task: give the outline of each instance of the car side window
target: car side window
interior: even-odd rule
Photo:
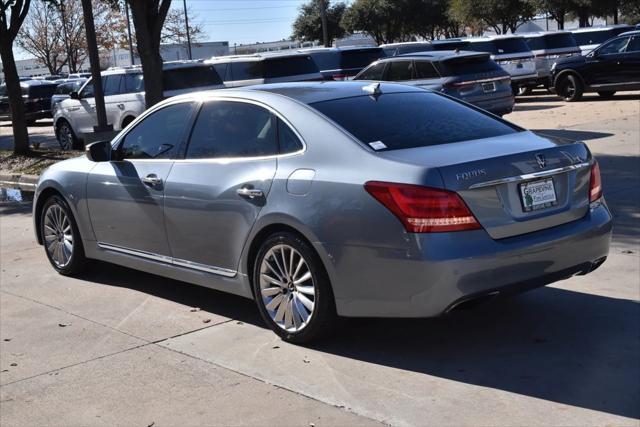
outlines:
[[[386,63],[385,62],[381,62],[371,66],[364,71],[358,78],[358,80],[382,80]]]
[[[289,126],[280,119],[278,119],[278,138],[280,149],[280,154],[284,154],[293,153],[300,150],[304,147],[301,142],[297,136]]]
[[[389,81],[400,81],[411,80],[412,76],[412,70],[413,68],[412,61],[393,61],[389,65],[385,79]]]
[[[119,74],[115,75],[111,75],[103,77],[103,86],[104,96],[115,95],[122,93],[123,91],[121,87],[122,75]]]
[[[93,98],[94,96],[94,88],[93,83],[90,79],[85,86],[84,86],[79,94],[80,98]]]
[[[124,74],[124,89],[125,93],[131,93],[140,92],[144,91],[144,83],[143,74]]]
[[[431,79],[440,77],[433,65],[433,64],[427,61],[415,61],[415,79]]]
[[[622,38],[613,40],[610,42],[605,44],[599,49],[598,54],[601,55],[612,54],[623,53],[627,47],[627,45],[629,42],[629,37],[624,37]]]
[[[640,52],[640,36],[635,35],[637,36],[632,36],[626,48],[626,52],[630,53],[633,52]]]
[[[249,103],[229,101],[212,101],[204,104],[195,122],[186,153],[186,157],[191,159],[253,157],[272,155],[278,154],[278,150],[276,126],[276,117],[265,108]]]
[[[231,77],[228,74],[229,63],[217,63],[213,65],[213,66],[216,71],[222,80],[225,81],[230,80]]]
[[[126,159],[165,159],[172,158],[177,152],[185,131],[185,126],[188,122],[193,108],[193,103],[178,103],[163,108],[154,112],[146,117],[125,135],[123,142],[119,145],[120,157]]]
[[[258,79],[262,78],[261,65],[262,65],[260,61],[253,61],[249,62],[231,62],[231,74],[233,80],[241,80]]]

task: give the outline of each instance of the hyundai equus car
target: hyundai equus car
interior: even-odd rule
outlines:
[[[427,317],[449,312],[464,303],[488,295],[520,291],[589,272],[600,266],[608,255],[612,217],[602,195],[599,167],[585,144],[544,138],[450,97],[420,88],[389,83],[351,82],[289,83],[186,94],[166,100],[147,110],[113,140],[88,145],[87,155],[55,164],[41,175],[33,204],[36,235],[54,269],[63,274],[77,274],[89,259],[97,259],[254,299],[266,323],[284,340],[303,343],[329,331],[337,317]]]

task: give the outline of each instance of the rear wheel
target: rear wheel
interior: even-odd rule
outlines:
[[[615,96],[616,91],[599,91],[597,92],[600,97],[607,99],[613,98],[614,94]]]
[[[259,249],[254,265],[253,279],[254,295],[262,317],[272,330],[284,340],[293,343],[305,343],[316,339],[330,331],[337,317],[329,280],[319,257],[308,243],[295,234],[287,232],[279,232],[269,237]]]
[[[579,101],[582,97],[583,92],[583,88],[582,84],[579,80],[575,75],[568,75],[560,80],[556,86],[558,95],[560,95],[564,100],[568,102],[572,102]]]
[[[66,120],[62,120],[57,128],[57,138],[60,146],[62,150],[70,150],[78,147],[80,143],[78,139],[75,135],[70,125]]]
[[[82,243],[78,229],[70,209],[66,202],[59,195],[54,195],[45,201],[42,211],[40,223],[42,239],[47,257],[55,270],[64,275],[74,275],[82,271],[87,263]]]

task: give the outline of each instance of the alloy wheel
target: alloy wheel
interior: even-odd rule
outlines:
[[[59,128],[59,143],[62,150],[69,150],[73,148],[73,139],[72,132],[69,126],[64,122]]]
[[[316,289],[312,273],[306,260],[297,250],[287,244],[279,244],[270,248],[261,261],[259,282],[262,301],[271,319],[281,328],[288,332],[298,332],[307,326],[314,313],[316,297]]]
[[[57,204],[52,204],[47,210],[45,214],[44,225],[44,241],[46,250],[57,267],[61,268],[67,266],[71,260],[73,253],[73,233],[71,223],[69,218],[63,209]]]

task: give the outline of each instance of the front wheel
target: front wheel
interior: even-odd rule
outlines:
[[[253,279],[254,295],[262,317],[272,330],[284,340],[293,343],[305,343],[316,339],[330,331],[337,317],[329,279],[319,257],[311,246],[297,235],[287,232],[280,232],[269,237],[259,249],[253,269]]]
[[[565,101],[569,102],[573,102],[578,101],[582,98],[583,90],[582,84],[579,80],[575,75],[568,75],[560,80],[559,84],[556,86],[558,95],[560,95]]]
[[[599,91],[597,92],[599,96],[605,99],[608,99],[613,98],[614,94],[615,96],[616,91]]]
[[[64,275],[75,275],[83,270],[87,262],[85,256],[83,247],[78,229],[70,209],[66,202],[60,196],[54,195],[49,198],[45,203],[42,210],[40,225],[42,238],[46,254],[48,259],[55,270]]]
[[[70,150],[76,148],[79,144],[78,138],[75,135],[72,129],[70,124],[64,119],[58,126],[57,135],[59,144],[62,150]]]

